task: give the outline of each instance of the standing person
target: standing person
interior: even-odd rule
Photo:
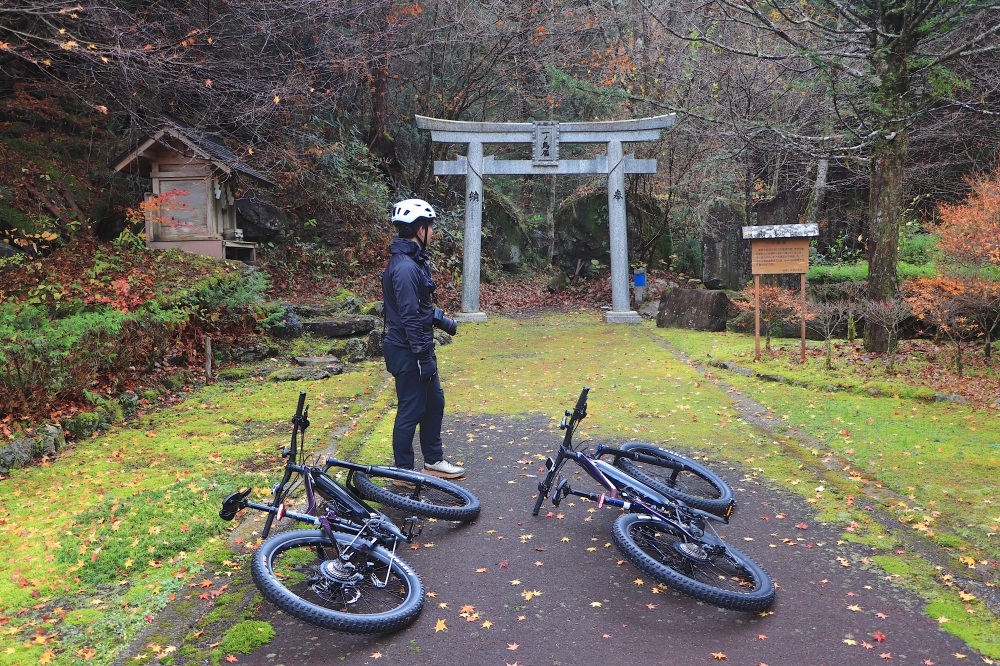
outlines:
[[[406,469],[414,469],[413,437],[418,426],[424,471],[445,478],[461,477],[466,471],[444,459],[441,431],[445,402],[444,394],[437,371],[437,361],[434,348],[433,327],[438,326],[453,335],[457,332],[457,323],[433,305],[432,298],[435,287],[428,261],[428,250],[433,234],[433,224],[436,214],[430,204],[420,199],[408,199],[395,204],[391,220],[398,231],[390,246],[391,255],[382,277],[386,329],[383,345],[387,370],[394,376],[398,405],[393,431],[394,466]]]

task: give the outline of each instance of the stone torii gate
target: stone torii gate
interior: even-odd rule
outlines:
[[[483,178],[488,175],[529,175],[606,174],[608,191],[612,296],[612,309],[603,316],[607,323],[635,323],[641,321],[639,314],[630,309],[625,190],[625,173],[657,173],[657,160],[639,160],[623,153],[623,143],[657,140],[662,130],[674,124],[675,114],[621,121],[560,123],[553,121],[539,121],[524,123],[500,123],[457,121],[415,116],[418,129],[430,130],[433,142],[468,144],[467,154],[452,161],[434,161],[434,175],[466,175],[465,224],[461,312],[455,318],[461,321],[486,321],[486,314],[480,311],[480,280],[483,186]],[[533,145],[532,160],[495,160],[493,156],[484,156],[484,144],[528,143]],[[587,160],[559,160],[560,143],[606,143],[606,153]]]

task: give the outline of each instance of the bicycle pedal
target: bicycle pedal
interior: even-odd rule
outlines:
[[[227,520],[233,520],[237,512],[247,507],[247,499],[251,491],[251,487],[245,490],[235,492],[226,497],[223,502],[222,508],[219,513],[220,518]]]
[[[423,524],[417,516],[412,516],[405,519],[401,531],[407,539],[407,541],[410,541],[422,534]]]

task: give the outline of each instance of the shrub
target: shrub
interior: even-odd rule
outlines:
[[[934,262],[940,253],[937,248],[938,240],[936,236],[925,233],[901,234],[898,256],[899,261],[914,266],[923,266]]]
[[[50,319],[45,308],[37,306],[0,306],[0,411],[12,411],[18,403],[25,402],[30,404],[44,400],[45,395],[80,395],[89,384],[94,372],[112,368],[118,353],[119,335],[128,316],[115,310],[81,313],[62,319]]]
[[[972,191],[964,203],[953,205],[941,204],[939,211],[942,220],[936,231],[942,252],[955,262],[977,265],[1000,265],[1000,166],[993,172],[977,180],[969,180]]]
[[[917,318],[933,327],[941,335],[946,337],[954,346],[956,370],[959,377],[963,377],[963,360],[965,345],[980,338],[985,342],[984,353],[989,358],[994,337],[1000,326],[1000,283],[987,280],[975,275],[958,275],[916,280],[905,284],[906,299]]]
[[[265,294],[268,288],[268,276],[259,270],[246,274],[234,273],[209,279],[181,296],[177,305],[191,316],[195,323],[208,330],[225,328],[230,326],[252,328],[263,330],[273,325],[278,312],[273,310],[266,310],[263,305]]]
[[[867,281],[868,275],[868,266],[866,262],[857,262],[848,264],[839,264],[816,266],[810,266],[806,277],[810,283],[833,283]],[[901,281],[919,278],[927,278],[934,277],[938,272],[936,264],[930,261],[919,264],[913,264],[901,260],[897,265],[897,271]]]
[[[760,289],[760,310],[759,315],[765,337],[765,349],[771,351],[771,336],[784,320],[798,317],[802,315],[802,306],[799,294],[795,291],[768,285],[762,285]],[[755,309],[754,286],[750,285],[741,292],[738,298],[732,301],[741,312],[753,313]],[[811,315],[806,313],[807,318]]]
[[[269,326],[280,311],[267,311],[261,306],[268,282],[264,273],[231,273],[206,279],[161,301],[149,300],[126,312],[114,307],[114,303],[84,303],[78,300],[73,307],[52,307],[49,299],[37,299],[37,303],[11,303],[0,306],[0,411],[10,413],[25,407],[35,408],[64,399],[80,399],[98,376],[110,377],[114,385],[127,374],[141,371],[164,358],[180,345],[197,354],[201,348],[203,334],[212,331],[245,331]]]

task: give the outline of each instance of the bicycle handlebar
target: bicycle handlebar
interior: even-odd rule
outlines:
[[[587,398],[590,388],[585,386],[582,390],[575,407],[574,408],[574,412],[583,412],[585,413],[587,405]]]

